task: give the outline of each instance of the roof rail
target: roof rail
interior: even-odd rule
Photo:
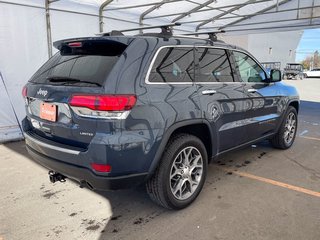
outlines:
[[[161,25],[149,26],[142,27],[129,29],[119,30],[109,32],[101,33],[100,33],[96,35],[105,36],[110,36],[123,35],[123,32],[137,31],[142,30],[160,28],[161,30],[161,31],[160,35],[171,36],[172,36],[172,28],[175,26],[179,26],[182,24],[178,22],[175,23],[165,24]]]
[[[200,32],[196,32],[184,34],[182,35],[196,35],[194,36],[203,35],[208,35],[210,40],[215,41],[220,41],[222,40],[218,40],[217,35],[217,34],[221,33],[225,33],[227,31],[223,30],[219,30],[221,31],[214,31]]]

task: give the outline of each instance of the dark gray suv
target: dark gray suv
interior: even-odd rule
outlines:
[[[207,173],[207,165],[210,160],[224,153],[264,139],[269,139],[276,148],[286,149],[292,146],[295,138],[297,126],[297,114],[299,110],[299,97],[295,88],[281,83],[281,73],[277,70],[271,70],[270,77],[256,59],[243,49],[222,43],[204,39],[179,36],[142,36],[106,36],[63,40],[54,44],[59,51],[42,66],[32,77],[22,91],[26,102],[27,117],[23,120],[27,150],[35,161],[49,169],[51,182],[62,181],[67,177],[75,180],[83,186],[98,190],[117,189],[146,183],[147,191],[153,200],[166,208],[179,209],[186,207],[195,199],[202,189]]]

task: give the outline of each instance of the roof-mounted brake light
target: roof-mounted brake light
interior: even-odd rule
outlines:
[[[82,42],[72,42],[68,43],[69,48],[70,47],[74,47],[77,48],[78,47],[82,47]]]
[[[27,96],[27,88],[25,85],[22,90],[22,94],[23,98],[26,98]]]

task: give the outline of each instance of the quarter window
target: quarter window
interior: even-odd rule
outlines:
[[[199,67],[199,71],[196,75],[196,82],[233,82],[233,77],[231,69],[226,50],[222,49],[206,48],[198,48]]]
[[[239,72],[241,80],[244,82],[262,82],[266,79],[266,75],[264,71],[252,58],[245,54],[241,52],[234,51],[233,53],[234,55],[236,66]]]
[[[194,78],[194,57],[193,48],[176,47],[176,48],[171,47],[167,47],[160,50],[150,72],[149,81],[152,82],[192,82]]]

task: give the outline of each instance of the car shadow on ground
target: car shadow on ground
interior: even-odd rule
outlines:
[[[233,153],[226,154],[220,158],[209,163],[207,179],[203,190],[196,201],[192,205],[185,209],[180,211],[168,210],[158,206],[150,200],[144,186],[140,186],[134,189],[121,191],[107,192],[99,192],[97,193],[109,200],[112,207],[113,214],[105,227],[101,232],[100,240],[130,238],[143,229],[143,232],[148,232],[150,236],[154,235],[154,227],[171,223],[184,218],[188,218],[188,215],[197,212],[197,207],[207,205],[208,197],[214,195],[217,202],[223,197],[219,190],[219,184],[226,184],[223,182],[228,182],[228,177],[240,177],[238,176],[232,176],[231,172],[222,170],[221,168],[232,169],[236,171],[243,169],[244,171],[247,166],[256,161],[262,161],[269,152],[274,150],[268,140],[264,141],[259,144],[244,148]],[[245,156],[237,159],[236,155]],[[214,199],[209,201],[215,201]]]
[[[110,216],[110,212],[102,208],[101,211],[106,211],[105,221],[92,223],[92,226],[88,225],[85,231],[100,231],[100,240],[111,239],[136,239],[140,231],[144,232],[145,236],[151,236],[150,238],[157,238],[159,234],[154,236],[154,232],[157,231],[157,226],[162,226],[171,225],[184,219],[191,215],[197,215],[197,209],[202,208],[208,204],[208,199],[215,198],[209,201],[223,201],[224,193],[220,191],[219,186],[220,184],[224,185],[228,183],[231,177],[238,177],[220,169],[219,167],[225,167],[235,169],[244,169],[255,161],[262,161],[268,152],[273,150],[268,140],[260,143],[226,155],[210,163],[208,169],[208,173],[205,185],[203,190],[196,201],[192,205],[185,209],[179,211],[167,210],[157,205],[151,201],[145,189],[144,185],[133,189],[114,191],[98,192],[94,192],[106,199],[109,203],[112,209],[112,216]],[[6,144],[6,147],[24,156],[28,156],[23,141]],[[72,216],[75,218],[79,216]]]

